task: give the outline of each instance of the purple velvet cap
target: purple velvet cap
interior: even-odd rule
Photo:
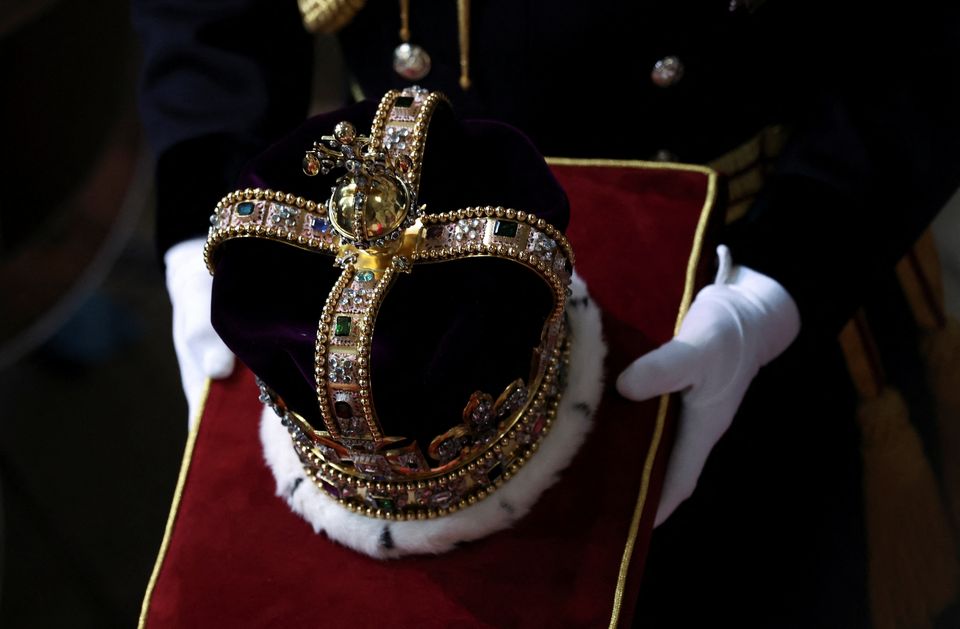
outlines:
[[[434,263],[417,263],[410,275],[402,274],[388,293],[376,319],[372,352],[371,389],[377,413],[386,435],[410,437],[425,448],[432,439],[460,422],[464,406],[475,390],[498,396],[517,377],[528,381],[533,349],[539,345],[543,323],[552,305],[551,291],[537,275],[514,262],[495,258],[478,258]],[[293,409],[318,429],[324,429],[317,405],[314,375],[314,345],[323,305],[340,272],[331,255],[307,251],[273,241],[244,238],[225,242],[216,251],[212,311],[213,326],[231,349]],[[428,214],[475,206],[501,206],[534,213],[564,231],[570,218],[567,198],[539,153],[522,133],[501,123],[479,120],[457,121],[444,106],[432,117],[424,155],[418,204],[426,204]],[[376,104],[367,102],[312,118],[251,162],[239,180],[237,188],[269,188],[324,203],[341,171],[310,178],[300,170],[304,152],[343,119],[351,122],[363,133],[369,132]]]

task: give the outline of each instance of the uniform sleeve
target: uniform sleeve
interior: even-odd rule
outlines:
[[[301,121],[307,113],[312,69],[312,42],[302,25],[295,2],[264,0],[132,0],[132,17],[141,41],[143,57],[139,96],[142,122],[156,159],[157,213],[157,244],[161,253],[178,241],[205,233],[210,212],[223,195],[233,189],[235,178],[244,162]]]
[[[956,10],[946,16],[903,16],[901,24],[876,29],[881,37],[855,41],[835,59],[835,66],[820,67],[827,88],[806,108],[770,183],[745,219],[730,229],[726,239],[737,261],[778,279],[798,302],[804,326],[832,335],[838,331],[873,284],[886,276],[960,184],[960,96],[956,79],[960,74],[960,56],[956,39]]]

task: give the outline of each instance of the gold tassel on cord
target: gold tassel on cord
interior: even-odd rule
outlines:
[[[944,493],[955,534],[960,536],[960,322],[951,318],[939,329],[927,333],[922,344],[922,349],[927,362],[928,379],[935,398],[938,418],[939,438],[942,455],[942,477]]]
[[[860,312],[843,330],[840,339],[854,383],[861,397],[857,415],[862,434],[862,443],[865,519],[867,531],[868,589],[873,626],[877,629],[927,629],[941,612],[954,600],[960,580],[955,544],[936,480],[917,433],[910,421],[906,404],[897,390],[885,385],[883,372],[864,317]]]
[[[864,493],[868,543],[868,568],[871,611],[875,629],[928,627],[955,598],[959,579],[955,546],[933,472],[924,454],[920,440],[909,420],[906,405],[898,391],[888,387],[875,398],[863,401],[857,413],[863,435]]]
[[[928,229],[911,250],[899,263],[896,270],[899,281],[917,324],[924,333],[921,343],[921,353],[926,363],[928,381],[935,403],[941,452],[943,492],[956,536],[960,537],[960,324],[945,313],[942,275],[934,238]]]

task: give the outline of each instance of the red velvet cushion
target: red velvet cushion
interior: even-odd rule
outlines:
[[[715,195],[715,176],[701,169],[664,168],[650,163],[556,162],[552,169],[570,197],[572,214],[568,234],[577,255],[577,268],[605,313],[604,332],[609,346],[606,389],[593,432],[558,484],[546,492],[531,513],[513,528],[438,556],[379,561],[352,552],[315,533],[274,494],[274,481],[261,456],[257,425],[261,409],[251,374],[241,367],[230,379],[212,384],[203,416],[185,457],[183,476],[141,619],[147,627],[323,626],[328,627],[519,627],[605,626],[614,618],[627,626],[638,588],[670,442],[675,398],[633,404],[619,397],[613,387],[616,375],[631,359],[671,337],[680,313],[705,275],[713,253],[702,246]]]

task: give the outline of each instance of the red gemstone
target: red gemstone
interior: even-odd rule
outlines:
[[[532,429],[531,434],[535,437],[539,435],[542,431],[544,427],[545,423],[545,416],[540,416],[537,420]]]
[[[406,173],[410,171],[412,167],[412,161],[410,157],[406,155],[400,154],[396,159],[396,166],[398,170],[402,173]]]
[[[316,156],[311,153],[307,153],[303,159],[303,164],[302,164],[304,173],[310,176],[316,176],[320,171],[320,163]]]

